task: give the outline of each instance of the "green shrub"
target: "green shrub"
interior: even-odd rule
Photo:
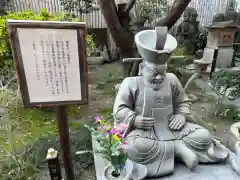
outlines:
[[[225,95],[227,90],[230,89],[232,89],[231,90],[228,95],[228,96],[233,97],[230,99],[235,99],[240,97],[240,78],[239,80],[240,75],[240,71],[238,69],[237,71],[229,70],[225,69],[217,72],[213,74],[213,77],[211,83],[212,83],[214,92],[215,92],[220,95]]]
[[[172,52],[172,56],[184,56],[185,48],[183,47],[178,47]]]
[[[175,74],[178,78],[182,84],[183,85],[185,84],[190,76],[190,75],[186,70],[186,66],[192,63],[193,61],[193,60],[192,56],[186,55],[185,54],[185,48],[180,46],[181,47],[178,47],[173,51],[172,56],[172,59],[168,61],[168,67],[167,71]],[[176,56],[174,59],[173,57],[175,56]],[[180,57],[177,57],[178,55]]]
[[[0,90],[0,108],[5,107],[9,115],[4,118],[0,118],[0,133],[3,137],[0,136],[0,180],[23,180],[32,179],[39,176],[39,173],[42,167],[46,167],[45,159],[48,148],[55,148],[60,151],[57,123],[54,111],[49,108],[24,108],[20,96],[19,92],[8,90]],[[86,128],[78,121],[69,120],[71,145],[73,159],[75,171],[79,177],[84,169],[92,165],[92,154],[76,155],[76,152],[80,150],[87,150],[91,149],[91,136]]]
[[[12,59],[12,55],[10,45],[7,28],[7,24],[6,23],[8,19],[23,20],[32,20],[53,21],[80,21],[79,19],[73,18],[67,13],[62,13],[55,15],[50,14],[46,9],[42,9],[37,13],[35,13],[31,10],[27,10],[23,12],[13,12],[15,13],[10,12],[6,15],[4,16],[0,16],[0,65],[0,69],[7,66],[8,67],[12,67],[13,63]],[[87,36],[86,40],[87,44],[87,52],[89,53],[95,49],[95,47],[92,36],[88,35]]]

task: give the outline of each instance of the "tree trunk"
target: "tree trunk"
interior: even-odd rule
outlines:
[[[122,26],[124,32],[128,34],[128,38],[131,42],[132,43],[128,45],[130,46],[128,50],[128,52],[130,48],[131,50],[131,56],[127,56],[126,58],[134,57],[135,56],[134,43],[134,35],[132,31],[130,29],[130,20],[129,13],[126,9],[126,7],[128,11],[129,9],[131,7],[124,3],[120,4],[118,4],[118,16],[120,23]],[[124,71],[124,75],[125,77],[137,75],[138,71],[139,62],[134,62],[132,63],[124,63],[123,65]],[[124,44],[122,44],[122,46],[127,46]],[[132,0],[130,2],[131,4]]]
[[[132,43],[131,34],[124,28],[123,27],[119,19],[119,14],[118,16],[117,8],[115,4],[114,0],[99,0],[99,4],[106,23],[109,31],[114,42],[119,49],[119,52],[120,54],[123,58],[130,57],[133,55]],[[122,19],[124,16],[125,15],[122,15]]]
[[[114,42],[119,51],[121,58],[125,58],[134,57],[133,40],[133,36],[128,27],[130,23],[129,14],[124,11],[125,7],[121,6],[119,6],[119,11],[118,13],[116,5],[114,1],[115,0],[99,0],[99,4],[106,23],[109,31]],[[132,65],[130,64],[124,66],[124,76],[126,77],[130,75],[130,73]]]

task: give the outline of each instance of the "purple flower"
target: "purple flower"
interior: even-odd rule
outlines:
[[[100,124],[103,119],[103,117],[101,116],[95,116],[94,118],[96,123],[100,122]]]
[[[122,138],[120,139],[124,138],[124,135],[123,134],[118,134],[119,138]]]
[[[109,132],[109,134],[113,135],[114,134],[118,134],[118,130],[116,128],[112,128]]]
[[[117,134],[117,135],[121,135],[121,131],[119,131],[119,130],[115,128],[111,128],[108,132],[110,135]]]
[[[117,135],[119,139],[120,137],[120,139],[124,138],[124,136],[121,132],[121,131],[115,128],[112,128],[106,132],[110,135]]]

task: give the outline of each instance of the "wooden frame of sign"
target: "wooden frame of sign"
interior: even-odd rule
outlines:
[[[87,60],[85,39],[86,35],[86,27],[84,22],[66,22],[44,21],[9,20],[7,21],[12,51],[23,101],[25,107],[46,106],[57,106],[75,104],[87,104],[88,100],[88,91]]]
[[[60,137],[60,142],[61,146],[66,177],[67,180],[74,180],[74,175],[70,147],[68,117],[68,110],[67,105],[76,104],[87,104],[88,100],[88,81],[87,72],[86,47],[85,43],[86,31],[85,23],[79,22],[28,21],[16,20],[8,20],[8,28],[12,51],[23,101],[25,107],[46,106],[56,107],[57,119]]]

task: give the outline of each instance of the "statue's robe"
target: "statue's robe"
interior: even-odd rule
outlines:
[[[141,76],[125,78],[118,91],[114,105],[113,112],[116,124],[124,123],[130,125],[126,133],[126,140],[128,143],[126,151],[128,154],[129,159],[137,163],[145,165],[148,167],[148,177],[158,177],[172,173],[174,168],[174,140],[182,140],[191,150],[195,152],[200,163],[218,162],[224,160],[228,157],[228,153],[224,147],[215,139],[213,137],[210,132],[199,125],[189,121],[191,105],[191,103],[186,95],[180,82],[174,74],[170,73],[166,73],[165,77],[159,89],[154,91],[152,87],[146,87]],[[146,117],[154,117],[156,122],[152,130],[145,130],[137,129],[132,125],[137,114]],[[177,131],[170,130],[169,125],[169,117],[174,114],[184,114],[187,118],[187,122],[181,130]]]

